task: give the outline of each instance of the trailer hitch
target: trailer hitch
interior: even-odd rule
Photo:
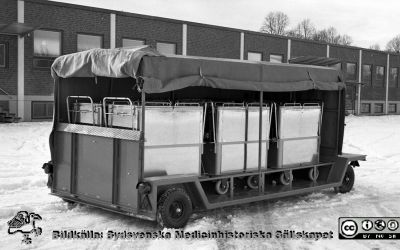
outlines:
[[[148,195],[151,191],[151,185],[149,183],[145,182],[139,182],[136,187],[138,190],[140,194]]]
[[[136,187],[141,197],[140,202],[140,208],[145,209],[145,210],[149,209],[151,210],[152,208],[149,197],[149,195],[151,191],[151,187],[150,183],[144,182],[139,182]]]
[[[47,174],[52,174],[53,172],[53,166],[52,161],[50,161],[48,162],[43,164],[42,169],[44,169],[44,172]]]

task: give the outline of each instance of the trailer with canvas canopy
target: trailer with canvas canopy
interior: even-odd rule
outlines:
[[[158,221],[162,226],[178,228],[185,225],[193,211],[228,206],[293,195],[331,188],[343,193],[351,190],[354,182],[353,166],[358,166],[358,160],[365,160],[365,155],[342,154],[344,123],[344,107],[345,85],[340,71],[324,67],[183,56],[165,56],[146,46],[126,49],[95,49],[59,57],[52,65],[51,72],[55,82],[54,93],[55,106],[52,132],[50,136],[51,161],[42,166],[48,175],[51,193],[67,201],[87,204],[127,215]]]

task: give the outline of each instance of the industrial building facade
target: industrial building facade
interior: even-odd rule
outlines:
[[[146,44],[158,49],[161,53],[237,59],[244,60],[257,60],[286,63],[292,58],[307,56],[338,58],[342,62],[334,66],[342,69],[346,76],[347,85],[346,106],[347,112],[361,115],[400,114],[400,85],[398,77],[400,65],[400,54],[373,50],[349,46],[342,46],[280,36],[275,36],[257,32],[216,26],[116,11],[42,0],[0,0],[0,111],[14,113],[25,121],[48,119],[52,118],[53,100],[53,83],[50,73],[50,65],[57,56],[93,48],[112,48]]]

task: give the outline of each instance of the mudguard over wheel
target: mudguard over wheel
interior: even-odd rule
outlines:
[[[338,187],[335,188],[336,193],[337,192],[344,193],[350,192],[353,187],[355,179],[355,175],[353,167],[350,165],[348,165],[346,171],[346,172],[343,178],[342,185]]]
[[[158,202],[157,221],[161,227],[170,228],[181,228],[185,226],[188,220],[192,213],[192,204],[191,200],[189,196],[184,189],[180,188],[170,188],[163,193],[160,197]]]

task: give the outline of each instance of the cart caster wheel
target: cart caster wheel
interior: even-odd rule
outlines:
[[[190,198],[186,191],[180,188],[170,188],[164,192],[161,196],[158,201],[157,220],[158,224],[163,228],[181,228],[185,226],[188,220],[192,213],[192,203]]]
[[[319,174],[319,170],[317,169],[316,168],[315,175],[314,174],[314,168],[311,168],[308,173],[308,178],[312,181],[316,181],[318,178]]]
[[[279,177],[279,183],[286,186],[290,184],[291,184],[291,183],[293,179],[293,177],[291,173],[286,173],[285,175],[285,172],[282,172]]]
[[[338,187],[334,187],[336,192],[345,193],[350,192],[353,187],[355,179],[355,175],[353,167],[350,165],[348,165],[346,171],[346,172],[342,181],[342,185]]]
[[[247,186],[252,189],[256,189],[258,188],[259,180],[259,176],[253,175],[255,176],[249,176],[247,179]]]
[[[220,180],[216,182],[215,189],[217,194],[222,195],[227,193],[229,189],[229,182],[226,180]]]

